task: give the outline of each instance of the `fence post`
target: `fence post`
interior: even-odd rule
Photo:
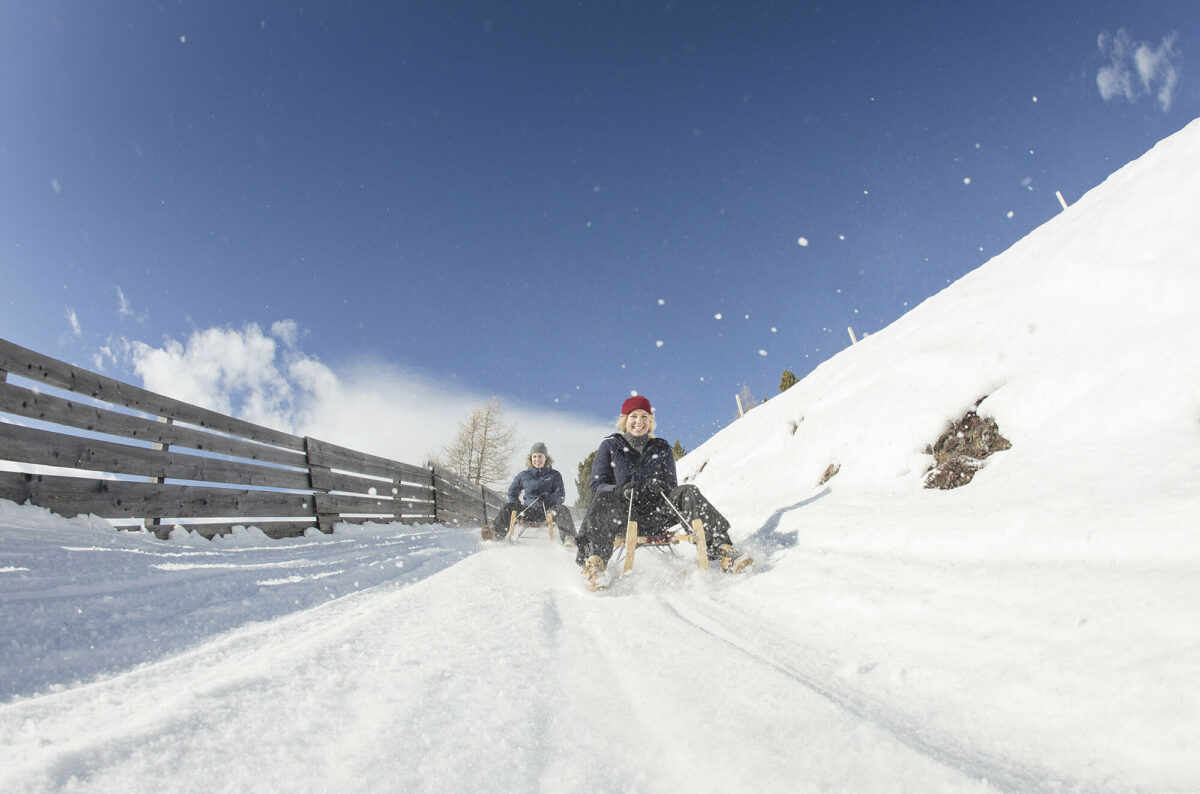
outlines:
[[[146,526],[157,528],[162,526],[162,516],[156,516],[146,520]],[[169,449],[169,445],[161,443],[154,443],[151,448],[157,451],[165,451]],[[150,477],[146,479],[151,483],[158,484],[165,484],[165,477]],[[160,423],[173,424],[173,419],[163,416],[158,416],[157,419]]]
[[[439,523],[439,494],[437,486],[436,464],[429,462],[428,467],[430,474],[430,483],[432,490],[434,523]]]
[[[309,478],[309,485],[313,492],[314,516],[318,530],[328,535],[333,533],[334,525],[339,516],[335,513],[322,513],[318,505],[317,493],[329,493],[328,489],[316,487],[313,482],[313,471],[320,471],[328,473],[332,471],[329,467],[313,465],[311,458],[311,437],[305,435],[305,442],[306,466]]]

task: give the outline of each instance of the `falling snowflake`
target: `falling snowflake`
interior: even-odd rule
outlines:
[[[808,238],[801,236],[803,237],[799,237],[797,241],[799,246],[803,247],[807,247],[809,243]]]

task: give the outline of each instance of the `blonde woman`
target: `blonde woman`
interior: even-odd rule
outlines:
[[[702,519],[709,539],[708,550],[710,559],[719,561],[722,569],[732,573],[745,571],[754,561],[742,555],[733,547],[728,533],[730,524],[693,484],[678,486],[674,455],[666,440],[654,437],[655,420],[649,399],[639,395],[624,400],[617,423],[617,432],[605,438],[597,449],[589,485],[593,498],[581,526],[577,546],[577,561],[592,586],[596,586],[614,549],[614,537],[624,537],[632,503],[632,518],[637,521],[640,535],[659,534],[679,521],[668,500],[687,520]]]

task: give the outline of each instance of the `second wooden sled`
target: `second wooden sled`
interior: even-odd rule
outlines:
[[[548,536],[552,541],[555,537],[555,513],[547,508],[544,521],[518,521],[518,513],[514,510],[510,516],[508,533],[507,537],[510,542],[514,542],[524,535],[526,531],[532,528],[545,528],[548,532]]]

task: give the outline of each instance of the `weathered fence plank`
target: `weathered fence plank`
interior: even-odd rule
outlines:
[[[85,370],[0,339],[0,369],[33,381],[50,385],[155,416],[164,416],[176,421],[264,443],[302,451],[304,447],[303,438],[231,417]]]
[[[308,488],[308,474],[303,471],[264,466],[97,440],[8,424],[0,424],[0,442],[6,459],[19,462],[95,471],[168,479],[224,483],[259,487],[304,490]]]
[[[306,466],[303,452],[228,437],[201,430],[122,413],[85,403],[67,400],[53,395],[43,394],[9,383],[0,383],[0,411],[45,422],[92,432],[123,437],[154,444],[160,444],[296,467]]]
[[[229,518],[237,516],[260,517],[297,517],[314,515],[314,500],[311,494],[178,485],[0,472],[0,497],[19,503],[29,501],[66,517],[90,513],[106,518],[136,518],[153,517],[174,518],[197,517]]]
[[[434,498],[432,485],[417,485],[393,481],[389,482],[327,470],[313,469],[311,473],[311,484],[314,489],[325,491],[342,491],[368,495],[389,496],[396,499],[412,499],[432,502]]]
[[[406,514],[417,516],[433,516],[432,503],[422,502],[412,502],[347,494],[315,493],[314,498],[318,513],[367,513],[400,516]]]
[[[162,538],[177,524],[210,538],[251,522],[270,537],[290,537],[314,527],[329,533],[337,522],[396,521],[407,523],[477,524],[504,504],[503,496],[445,471],[395,461],[315,439],[296,436],[229,417],[81,369],[0,339],[0,412],[37,421],[41,424],[117,438],[112,440],[11,423],[0,423],[0,460],[75,470],[80,476],[0,472],[0,498],[33,503],[68,517],[83,514],[143,523]],[[22,386],[19,378],[81,394],[98,402],[75,400]]]
[[[361,474],[377,476],[414,483],[429,483],[431,474],[428,469],[357,451],[342,447],[310,437],[305,437],[309,465],[352,471]]]
[[[436,466],[433,473],[434,490],[437,495],[437,516],[439,523],[459,525],[479,525],[490,521],[507,500],[502,496],[467,480]]]

